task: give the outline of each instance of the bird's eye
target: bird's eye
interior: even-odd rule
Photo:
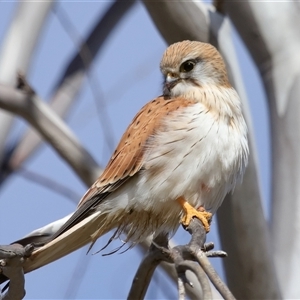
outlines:
[[[182,72],[186,73],[191,71],[191,69],[192,71],[195,65],[195,62],[190,60],[187,61],[183,62],[180,67],[180,72]]]

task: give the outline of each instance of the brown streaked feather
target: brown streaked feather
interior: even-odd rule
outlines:
[[[193,101],[184,98],[166,99],[161,96],[148,103],[140,110],[126,130],[105,169],[101,175],[83,197],[79,203],[78,208],[86,201],[87,201],[96,194],[104,192],[112,192],[116,187],[119,187],[118,182],[122,180],[122,183],[130,177],[137,173],[141,169],[143,162],[143,157],[146,143],[149,138],[162,124],[162,118],[166,116],[169,112],[185,107],[193,103]]]
[[[58,236],[91,214],[96,208],[109,194],[120,186],[131,177],[135,175],[143,167],[143,156],[145,152],[146,143],[150,136],[156,132],[162,124],[163,118],[171,112],[185,107],[195,102],[184,98],[166,99],[161,96],[148,103],[139,111],[123,135],[116,149],[102,174],[84,195],[78,204],[78,208],[72,216],[53,237],[54,238]]]

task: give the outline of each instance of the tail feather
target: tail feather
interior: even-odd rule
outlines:
[[[94,213],[77,224],[62,234],[45,245],[35,250],[32,254],[24,263],[23,269],[25,274],[39,268],[61,258],[66,255],[84,246],[89,243],[94,243],[95,241],[94,233],[98,231],[100,225],[101,229],[97,235],[97,239],[98,238],[108,232],[119,225],[115,222],[107,223],[107,215],[102,213],[100,211]]]
[[[84,246],[90,243],[94,244],[99,237],[114,229],[112,228],[118,227],[121,220],[121,214],[113,218],[108,217],[108,214],[97,211],[81,221],[54,239],[49,239],[49,235],[36,235],[28,236],[16,242],[24,246],[29,243],[42,244],[46,241],[46,244],[34,250],[30,257],[25,260],[23,266],[24,273],[28,273],[59,259]],[[0,274],[0,285],[9,279],[2,274]],[[5,290],[8,285],[3,289]]]

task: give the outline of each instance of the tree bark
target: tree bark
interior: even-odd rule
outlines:
[[[251,1],[233,2],[227,1],[225,7],[249,50],[260,72],[268,98],[270,113],[272,137],[272,220],[271,227],[272,231],[273,253],[279,282],[284,298],[295,299],[300,297],[300,289],[299,285],[300,277],[300,259],[299,255],[300,247],[300,191],[299,187],[300,173],[300,137],[299,126],[300,104],[299,100],[300,92],[300,58],[299,54],[300,44],[299,30],[300,26],[299,12],[300,8],[297,2],[268,3],[264,2],[256,3]]]

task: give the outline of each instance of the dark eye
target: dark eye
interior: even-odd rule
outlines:
[[[192,71],[195,65],[195,62],[190,60],[187,61],[183,62],[180,67],[180,72],[182,72],[186,73],[191,71],[191,69]]]

